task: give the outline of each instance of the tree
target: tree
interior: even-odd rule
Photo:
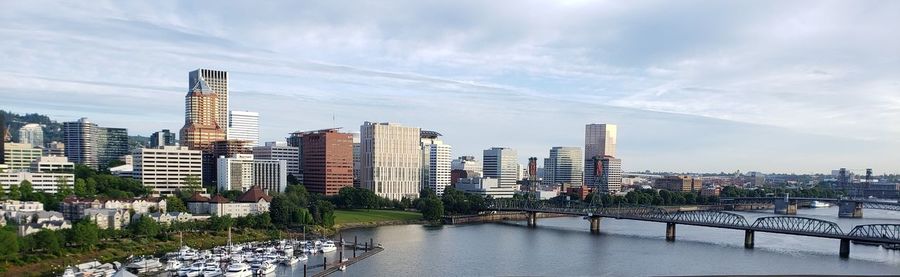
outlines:
[[[72,187],[68,185],[69,181],[67,176],[59,176],[56,180],[56,184],[58,188],[58,190],[57,195],[62,197],[63,198],[70,195],[74,192]]]
[[[4,246],[0,248],[0,260],[5,261],[10,261],[18,259],[19,245],[18,239],[15,232],[11,230],[4,228],[0,228],[0,245]]]
[[[21,195],[21,200],[32,201],[34,196],[33,195],[33,187],[31,182],[27,180],[24,180],[20,182],[19,188]]]
[[[270,206],[271,219],[276,225],[283,226],[290,226],[293,222],[293,212],[299,208],[293,203],[287,196],[283,195],[277,195],[274,197]]]
[[[15,184],[11,184],[9,188],[8,198],[12,200],[21,200],[22,198],[21,189],[20,191],[19,185]]]
[[[55,231],[44,229],[37,233],[33,234],[34,244],[49,253],[57,255],[62,253],[62,244],[63,240],[61,239],[60,234]]]
[[[166,199],[166,206],[167,212],[188,212],[188,209],[184,201],[177,197],[173,196],[168,196]]]
[[[88,197],[87,192],[87,185],[84,179],[78,179],[76,178],[74,185],[73,191],[76,196],[81,197]]]
[[[0,199],[2,199],[6,198],[6,195],[3,184],[0,184]]]
[[[194,175],[188,175],[183,178],[184,190],[189,192],[192,193],[195,191],[201,190],[202,188],[200,180],[198,176]]]
[[[304,185],[288,185],[285,190],[284,196],[285,194],[294,203],[299,207],[308,207],[310,202],[310,195]]]
[[[146,215],[141,215],[139,219],[135,222],[131,224],[132,233],[138,236],[152,237],[158,235],[160,230],[160,227],[158,223]]]
[[[93,221],[89,220],[82,220],[74,225],[71,230],[70,234],[71,234],[69,241],[76,243],[83,249],[88,250],[93,250],[94,246],[99,242],[99,228]]]
[[[228,215],[220,217],[218,216],[213,216],[208,219],[209,228],[216,231],[222,231],[226,230],[234,225],[235,220]]]
[[[424,218],[432,222],[438,222],[443,218],[444,209],[443,202],[435,197],[430,197],[432,198],[427,198],[422,201],[422,206],[421,211]]]

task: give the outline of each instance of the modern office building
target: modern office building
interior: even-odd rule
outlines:
[[[543,181],[545,185],[552,186],[561,185],[565,187],[581,187],[583,179],[583,167],[582,149],[578,147],[551,147],[549,154],[549,158],[545,158],[544,169],[544,177]]]
[[[110,162],[118,159],[122,156],[127,155],[129,150],[127,129],[121,128],[108,128],[100,127],[95,124],[90,122],[87,118],[82,118],[74,122],[65,122],[63,127],[65,148],[66,157],[72,162],[86,165],[96,169],[104,167]]]
[[[445,188],[451,185],[451,146],[443,142],[440,138],[441,134],[433,131],[421,131],[422,175],[422,182],[421,187],[430,189],[438,195],[443,195]]]
[[[289,146],[284,142],[267,142],[262,146],[257,146],[252,148],[252,152],[254,159],[263,160],[282,160],[286,162],[287,166],[287,173],[296,177],[300,174],[298,148],[296,147]]]
[[[303,165],[303,183],[309,192],[320,193],[326,195],[336,195],[341,188],[353,186],[353,144],[352,133],[339,133],[337,129],[324,129],[314,131],[304,132],[302,136],[301,164]]]
[[[40,156],[35,160],[31,163],[30,170],[31,172],[52,173],[74,173],[74,163],[68,161],[67,157],[61,156]]]
[[[360,165],[360,134],[355,132],[352,133],[353,145],[353,183],[354,187],[360,187],[359,173]]]
[[[177,143],[176,134],[171,132],[169,129],[163,129],[163,130],[155,132],[150,136],[149,148],[156,148],[164,146],[175,146]]]
[[[514,149],[499,147],[492,147],[494,148],[483,150],[483,176],[486,178],[493,178],[498,180],[498,185],[504,187],[517,187],[517,179],[519,174],[518,169],[519,165],[517,161],[517,153]]]
[[[0,153],[5,153],[5,144],[7,141],[5,138],[7,134],[7,127],[6,123],[5,114],[1,113],[0,114]],[[0,165],[1,165],[5,164],[5,160],[4,155],[0,155]]]
[[[252,155],[252,149],[247,146],[249,142],[240,140],[222,140],[212,142],[208,148],[203,151],[203,176],[202,180],[205,185],[210,185],[215,184],[218,179],[217,168],[218,170],[217,161],[219,157],[233,158],[240,154]]]
[[[613,124],[587,124],[585,130],[584,167],[584,176],[583,180],[584,184],[592,188],[597,187],[599,180],[595,178],[596,174],[590,174],[596,167],[593,163],[595,162],[594,158],[602,159],[607,156],[612,157],[616,157],[617,126]]]
[[[472,177],[470,178],[463,178],[459,179],[456,188],[464,192],[482,195],[486,196],[490,196],[496,199],[499,198],[513,198],[517,190],[515,187],[500,186],[497,179],[484,177]]]
[[[227,133],[229,104],[228,77],[228,73],[224,71],[205,69],[198,69],[189,73],[189,88],[192,90],[199,88],[215,94],[216,99],[214,107],[216,109],[214,122],[222,129],[223,133]]]
[[[186,181],[189,176],[194,176],[199,181],[203,174],[202,170],[202,155],[201,151],[182,146],[162,146],[155,148],[146,148],[138,149],[133,152],[133,167],[132,176],[154,192],[154,194],[165,195],[170,195],[181,189],[187,187]]]
[[[185,98],[185,123],[180,132],[181,145],[196,150],[204,150],[209,148],[212,142],[226,139],[226,132],[227,120],[219,121],[221,117],[220,113],[224,113],[224,117],[227,117],[227,111],[224,112],[220,111],[219,98],[217,94],[206,82],[201,79],[195,83],[193,80],[195,71],[191,73],[192,84]]]
[[[258,186],[264,190],[271,193],[278,192],[284,192],[287,185],[287,168],[286,161],[280,160],[255,160],[253,155],[247,154],[238,154],[233,157],[228,157],[220,156],[217,161],[217,186],[219,191],[222,192],[231,190],[246,191],[254,186]]]
[[[20,171],[16,172],[0,172],[0,185],[7,190],[12,185],[20,185],[23,181],[27,181],[31,183],[32,187],[35,192],[44,192],[54,194],[58,192],[61,186],[65,186],[69,188],[73,188],[75,177],[73,173],[51,173],[35,172]]]
[[[476,160],[474,156],[461,156],[451,162],[451,170],[462,170],[467,171],[482,172],[482,166],[483,166],[481,161]]]
[[[360,128],[361,139],[360,146],[360,179],[361,187],[371,190],[380,196],[392,199],[400,199],[404,197],[413,199],[418,197],[421,178],[421,172],[422,164],[420,142],[420,128],[408,127],[392,123],[385,123],[365,122]]]
[[[586,179],[589,175],[591,179],[596,181],[595,185],[589,187],[603,193],[614,194],[621,191],[622,177],[621,160],[610,156],[604,157],[594,157],[589,162],[589,171],[585,173]]]
[[[26,124],[19,129],[18,140],[19,143],[30,144],[34,147],[44,147],[44,138],[43,133],[42,126],[38,124],[30,123],[31,124]]]
[[[297,154],[299,173],[294,176],[301,184],[304,180],[303,173],[303,161],[302,157],[303,139],[303,135],[307,132],[301,131],[297,131],[290,134],[286,139],[287,145],[291,147],[297,147]]]
[[[259,142],[259,113],[246,111],[229,111],[229,119],[226,138],[229,140],[241,140],[248,141],[248,147],[258,146]]]
[[[42,150],[26,143],[3,143],[5,144],[3,156],[8,169],[13,170],[25,170],[29,168],[34,161],[41,157],[42,153]]]

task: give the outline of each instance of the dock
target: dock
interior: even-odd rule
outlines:
[[[355,263],[378,253],[384,250],[384,248],[380,246],[374,247],[369,247],[369,250],[364,252],[360,255],[350,258],[343,262],[339,261],[338,262],[328,263],[324,264],[325,268],[324,270],[313,275],[315,277],[320,277],[327,276],[340,270],[340,266],[344,266],[348,267]],[[355,248],[359,248],[361,246],[354,246]]]

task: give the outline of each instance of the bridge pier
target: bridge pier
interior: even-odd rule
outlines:
[[[850,240],[848,239],[841,239],[840,242],[840,251],[839,253],[840,257],[845,259],[849,258],[850,246]]]
[[[753,230],[745,230],[745,236],[744,247],[747,249],[753,249],[754,247],[754,238],[755,234]]]
[[[591,218],[590,216],[590,231],[591,233],[598,234],[600,231],[600,223],[601,217],[596,216],[592,216]]]
[[[797,202],[785,199],[776,199],[774,203],[775,209],[774,208],[775,214],[796,215],[797,213]]]
[[[676,231],[676,224],[674,223],[666,223],[666,241],[675,241]]]
[[[839,207],[839,212],[838,216],[841,218],[863,218],[863,204],[859,202],[853,201],[839,201],[838,205]]]
[[[536,227],[537,217],[537,212],[532,212],[528,211],[530,212],[526,212],[527,224],[528,227]]]

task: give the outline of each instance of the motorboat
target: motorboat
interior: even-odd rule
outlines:
[[[224,276],[227,277],[249,277],[253,275],[252,271],[250,266],[241,262],[233,263],[228,266],[225,271]]]
[[[818,201],[814,200],[815,201],[811,201],[810,206],[812,208],[826,208],[831,206],[831,204],[827,202]]]
[[[129,271],[139,274],[161,271],[165,266],[160,262],[158,258],[149,257],[149,256],[147,257],[139,257],[132,260],[126,267]]]
[[[341,265],[339,268],[340,271],[345,271],[347,267],[346,265]]]
[[[273,264],[267,261],[263,261],[257,271],[256,271],[258,275],[266,275],[272,273],[274,273],[276,269],[276,265]]]
[[[329,240],[321,244],[320,250],[322,253],[326,253],[336,251],[337,249],[333,241]]]
[[[64,277],[76,277],[76,269],[73,267],[67,267],[64,272],[61,276]]]
[[[206,277],[219,277],[223,276],[223,271],[217,266],[208,266],[204,268],[204,269],[201,276]]]
[[[182,268],[183,267],[183,263],[182,262],[175,259],[171,259],[167,261],[167,262],[164,269],[166,271],[176,271]]]
[[[297,257],[289,256],[291,257],[286,256],[281,258],[280,261],[281,264],[289,266],[293,265],[299,262],[301,260]]]
[[[192,276],[190,272],[195,272],[193,276],[196,276],[200,274],[205,266],[206,265],[202,262],[196,262],[188,266],[186,266],[181,268],[176,271],[177,275],[182,277],[187,276]]]

